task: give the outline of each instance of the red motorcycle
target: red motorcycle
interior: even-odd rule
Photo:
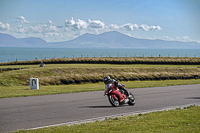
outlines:
[[[126,103],[130,105],[131,106],[133,106],[135,103],[135,99],[133,95],[133,94],[130,93],[128,97],[127,96],[126,92],[122,90],[119,90],[119,88],[115,86],[115,85],[111,83],[112,84],[108,84],[107,83],[106,88],[104,95],[107,95],[110,103],[111,103],[112,106],[116,107],[122,104],[126,104]],[[122,86],[125,87],[124,83]]]

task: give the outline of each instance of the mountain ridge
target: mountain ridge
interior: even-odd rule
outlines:
[[[0,47],[4,47],[2,46],[7,47],[32,47],[33,44],[35,48],[36,47],[41,47],[41,45],[46,44],[48,43],[44,40],[40,38],[36,37],[20,38],[16,38],[8,34],[0,33]]]
[[[21,38],[19,39],[12,36],[8,34],[0,33],[0,47],[31,47],[62,48],[139,48],[154,49],[158,48],[163,49],[170,48],[175,49],[179,48],[186,49],[200,49],[200,43],[194,42],[189,42],[171,41],[167,41],[156,39],[157,40],[142,39],[134,38],[116,31],[111,31],[109,32],[105,32],[101,34],[96,35],[87,33],[80,36],[72,40],[60,42],[56,42],[48,43],[44,40],[40,38],[33,37],[25,38]]]

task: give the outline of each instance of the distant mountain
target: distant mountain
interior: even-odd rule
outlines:
[[[63,42],[49,43],[48,45],[52,47],[56,46],[57,47],[76,48],[137,48],[156,49],[158,48],[163,49],[170,48],[174,49],[178,48],[187,49],[200,49],[200,44],[195,42],[188,42],[172,41],[156,40],[140,39],[128,36],[120,33],[116,31],[110,31],[112,32],[107,32],[100,34],[96,35],[92,34],[85,34],[75,39],[68,41]]]
[[[7,34],[0,33],[0,47],[44,47],[44,44],[47,44],[47,42],[40,38],[32,37],[27,38],[23,38],[19,39]]]
[[[23,38],[19,40],[21,40],[27,44],[31,44],[35,45],[40,44],[46,44],[48,43],[44,40],[40,38],[32,37],[28,37],[30,38]]]
[[[107,32],[100,34],[96,35],[87,33],[75,39],[69,41],[59,42],[48,43],[40,38],[34,38],[34,37],[18,39],[10,35],[0,33],[0,48],[1,46],[12,47],[41,47],[62,48],[135,48],[156,49],[164,49],[168,48],[175,49],[200,49],[200,43],[194,42],[188,42],[172,41],[156,40],[140,39],[128,36],[120,33],[116,31],[110,31],[112,32]]]

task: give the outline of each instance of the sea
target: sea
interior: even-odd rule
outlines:
[[[0,47],[0,62],[7,62],[20,61],[37,60],[42,59],[63,58],[73,58],[92,57],[200,57],[200,49],[117,49],[93,48],[84,49],[82,48],[34,48],[4,47]]]

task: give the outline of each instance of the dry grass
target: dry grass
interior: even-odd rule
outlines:
[[[105,64],[174,64],[178,65],[182,64],[187,65],[194,64],[199,65],[200,63],[200,58],[198,57],[104,57],[90,58],[83,57],[85,58],[64,58],[48,59],[40,60],[22,61],[12,62],[0,63],[0,65],[23,65],[38,64],[42,61],[47,64],[52,64],[71,63],[89,63],[96,64],[94,63]]]
[[[119,65],[97,64],[65,64],[61,65],[55,64],[56,65],[47,64],[45,68],[33,67],[28,68],[20,70],[6,71],[0,73],[0,85],[6,86],[19,85],[29,85],[30,78],[39,78],[41,85],[54,85],[69,84],[85,82],[95,82],[102,81],[103,77],[109,75],[113,78],[120,80],[155,80],[168,79],[195,78],[199,78],[200,74],[200,68],[196,65]]]

